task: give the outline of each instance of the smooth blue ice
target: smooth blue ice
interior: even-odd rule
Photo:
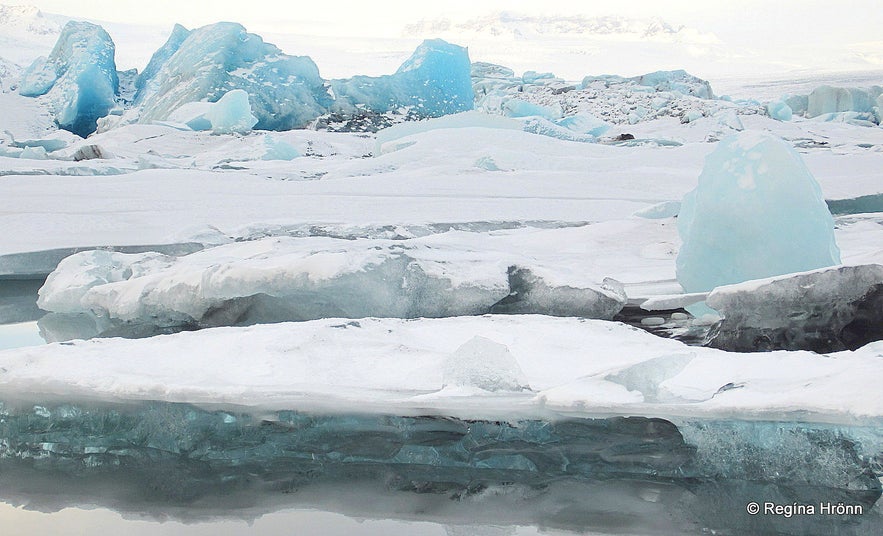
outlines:
[[[769,116],[774,119],[780,121],[791,121],[793,113],[791,107],[782,100],[778,100],[767,103],[766,109]]]
[[[330,82],[336,99],[331,111],[338,113],[354,114],[360,112],[383,113],[405,109],[411,114],[420,118],[430,118],[472,110],[474,105],[474,95],[471,76],[471,63],[466,49],[439,39],[425,40],[415,51],[412,56],[401,65],[395,74],[376,77],[360,76]]]
[[[331,102],[331,98],[314,62],[308,57],[286,55],[273,45],[264,42],[260,36],[249,33],[238,23],[221,22],[193,30],[185,37],[182,30],[176,29],[166,44],[154,57],[155,73],[140,78],[141,88],[137,98],[139,122],[166,121],[174,111],[187,103],[205,101],[214,103],[231,90],[240,89],[248,93],[252,111],[258,120],[256,128],[268,130],[285,130],[304,127],[312,120],[326,112]],[[175,48],[175,41],[184,38],[171,55],[164,62],[162,58]]]
[[[678,218],[678,228],[683,244],[677,258],[677,278],[686,292],[704,292],[723,285],[840,264],[840,254],[834,238],[834,222],[817,183],[796,151],[784,141],[771,135],[755,131],[746,131],[722,140],[707,158],[696,189],[685,195]]]
[[[115,62],[115,46],[107,32],[99,26],[87,22],[71,21],[64,26],[53,50],[47,58],[38,58],[26,69],[19,87],[19,94],[30,97],[47,95],[51,110],[58,125],[62,128],[84,137],[95,131],[98,119],[107,115],[116,103],[116,98],[119,93],[119,82]]]
[[[258,120],[253,114],[249,101],[249,95],[243,90],[237,89],[228,92],[216,102],[212,106],[203,116],[210,123],[212,132],[216,134],[226,134],[237,133],[242,134],[250,132]]]

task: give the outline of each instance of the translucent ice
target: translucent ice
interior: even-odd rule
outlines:
[[[766,108],[767,112],[770,117],[779,121],[790,121],[792,117],[792,110],[790,106],[781,100],[773,101],[767,104]]]
[[[874,87],[867,90],[856,88],[842,88],[827,86],[820,86],[813,90],[808,97],[807,117],[813,117],[830,113],[851,111],[858,112],[871,112],[876,104],[875,99],[883,92],[883,88]]]
[[[717,149],[707,157],[697,188],[684,197],[678,220],[678,230],[684,243],[677,258],[677,279],[687,292],[701,292],[722,285],[834,265],[840,262],[839,250],[835,242],[833,219],[822,196],[820,187],[795,151],[782,140],[764,133],[746,131],[721,141]]]
[[[249,132],[259,120],[253,115],[249,100],[249,96],[244,90],[238,89],[230,91],[213,104],[204,117],[211,125],[212,132],[218,134],[243,133]]]
[[[285,55],[274,45],[263,42],[260,36],[249,33],[239,24],[223,22],[199,28],[186,35],[182,28],[176,28],[169,40],[155,55],[144,75],[139,80],[140,88],[136,99],[137,115],[140,122],[168,119],[174,110],[187,103],[203,101],[215,102],[230,91],[238,89],[246,91],[250,97],[252,112],[258,119],[256,126],[260,129],[281,130],[302,127],[326,111],[331,101],[317,67],[311,58]]]
[[[86,22],[70,21],[65,25],[59,38],[48,58],[38,58],[24,73],[19,90],[20,94],[31,97],[48,95],[51,110],[59,126],[84,137],[95,131],[98,119],[105,116],[114,106],[119,90],[119,81],[114,60],[115,48],[110,36],[99,26]]]
[[[349,79],[330,81],[336,99],[332,107],[333,112],[352,114],[359,110],[375,113],[384,113],[405,107],[418,117],[437,117],[473,109],[474,94],[472,85],[470,60],[466,49],[439,39],[425,41],[415,50],[414,54],[399,67],[395,74],[377,77],[355,76]]]

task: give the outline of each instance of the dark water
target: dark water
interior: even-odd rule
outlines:
[[[501,421],[478,421],[436,416],[324,415],[282,411],[258,413],[240,408],[206,409],[184,404],[6,401],[0,408],[0,501],[54,514],[42,517],[23,510],[5,510],[11,523],[40,522],[49,527],[61,517],[77,514],[86,523],[106,523],[109,530],[124,529],[136,519],[153,526],[156,534],[182,529],[180,525],[213,526],[227,535],[258,530],[259,522],[272,531],[305,522],[323,535],[338,530],[370,535],[375,528],[389,534],[427,533],[413,522],[445,534],[583,533],[620,534],[880,534],[881,428],[762,422],[686,421],[680,423],[637,417]],[[854,515],[749,515],[745,507],[753,502],[792,506],[850,505]]]

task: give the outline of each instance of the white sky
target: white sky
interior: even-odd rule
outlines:
[[[180,22],[189,28],[223,20],[241,22],[252,31],[284,31],[286,25],[299,26],[308,21],[331,23],[340,30],[369,26],[397,31],[405,23],[444,15],[461,18],[497,10],[506,10],[526,13],[603,15],[614,14],[636,17],[658,16],[674,24],[684,24],[715,33],[726,42],[765,44],[789,43],[802,41],[840,43],[877,40],[883,24],[883,13],[878,0],[716,0],[712,2],[681,0],[570,1],[565,0],[444,0],[440,2],[367,0],[332,0],[328,2],[299,2],[272,0],[28,0],[0,0],[2,4],[30,3],[47,12],[111,21],[153,24]]]
[[[499,62],[517,69],[551,70],[562,76],[576,79],[587,73],[615,72],[627,76],[658,69],[683,68],[703,77],[755,72],[769,74],[883,69],[883,13],[878,0],[717,0],[708,3],[695,0],[529,0],[444,0],[438,1],[340,0],[299,2],[271,0],[0,0],[0,4],[33,4],[45,12],[103,22],[115,22],[152,27],[139,32],[129,30],[125,46],[118,46],[117,59],[120,68],[142,67],[177,21],[190,29],[222,20],[238,22],[291,54],[312,55],[325,76],[349,76],[356,73],[377,74],[393,71],[420,40],[413,39],[391,44],[390,38],[401,38],[404,24],[447,16],[457,22],[501,10],[534,15],[620,15],[635,18],[658,17],[673,25],[684,25],[716,36],[723,44],[714,57],[673,57],[666,48],[629,50],[599,49],[580,63],[554,51],[538,55],[529,50],[490,51],[475,43],[454,41],[469,48],[474,60]],[[116,41],[122,29],[106,26]],[[340,36],[354,36],[347,44]]]

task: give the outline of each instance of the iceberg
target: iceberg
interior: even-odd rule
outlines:
[[[257,118],[256,128],[268,130],[285,130],[303,127],[327,110],[332,100],[315,64],[310,58],[283,54],[277,47],[262,40],[260,36],[249,33],[240,24],[223,22],[196,29],[188,33],[182,28],[176,27],[166,44],[156,53],[142,76],[138,80],[139,87],[135,103],[135,115],[138,121],[144,123],[167,120],[174,111],[185,104],[202,101],[216,102],[232,90],[242,90],[248,94],[252,112]]]
[[[717,149],[707,157],[697,188],[685,195],[678,218],[678,230],[683,243],[677,258],[677,279],[687,292],[703,292],[724,285],[840,264],[840,254],[834,238],[834,223],[817,183],[796,151],[783,141],[771,135],[754,131],[744,131],[721,141]]]
[[[189,31],[177,25],[168,40],[153,56],[148,66],[136,82],[135,108],[127,120],[145,123],[169,120],[187,113],[181,110],[203,103],[214,103],[232,91],[240,90],[247,93],[256,122],[254,127],[261,130],[287,130],[305,127],[324,115],[326,122],[342,122],[390,113],[417,118],[437,117],[473,109],[474,95],[470,76],[471,66],[466,49],[440,40],[426,40],[394,74],[376,77],[363,76],[327,81],[320,77],[318,68],[309,57],[287,55],[238,24],[222,22]]]
[[[692,96],[703,99],[713,99],[714,95],[710,83],[690,74],[683,70],[676,70],[672,71],[658,71],[630,79],[642,86],[651,87],[660,92],[667,91],[674,91],[685,95]]]
[[[119,80],[114,60],[115,50],[114,44],[107,32],[99,26],[86,22],[70,21],[64,27],[55,46],[49,56],[38,58],[24,72],[19,88],[20,95],[31,97],[46,95],[56,122],[60,127],[84,138],[96,130],[98,119],[106,116],[116,103],[116,98],[119,93]]]
[[[418,118],[430,118],[472,110],[474,105],[474,95],[471,76],[471,63],[466,49],[439,39],[425,40],[394,74],[377,77],[357,76],[347,79],[332,80],[330,84],[335,98],[330,111],[355,116],[360,113],[381,114],[405,109]]]
[[[222,245],[180,257],[149,253],[128,254],[97,250],[77,253],[61,261],[39,292],[38,306],[45,311],[70,315],[93,315],[98,333],[148,333],[150,329],[208,327],[329,318],[391,317],[396,318],[440,317],[497,313],[525,313],[612,319],[627,302],[622,286],[609,279],[598,285],[550,283],[526,267],[507,266],[506,262],[531,262],[529,258],[505,257],[445,244],[444,236],[405,240],[368,239],[350,240],[321,237],[299,238],[282,237]]]
[[[876,86],[867,90],[856,88],[845,88],[826,86],[821,86],[814,89],[808,96],[807,117],[814,117],[831,113],[855,111],[856,112],[872,112],[876,102],[877,97],[883,94],[883,88]]]
[[[254,127],[258,120],[252,113],[248,94],[243,90],[236,89],[227,93],[216,102],[212,104],[209,110],[201,117],[210,124],[211,131],[216,134],[247,133]]]
[[[723,319],[717,328],[710,343],[714,347],[735,351],[806,350],[825,352],[857,349],[871,342],[883,339],[883,265],[873,264],[857,266],[841,266],[719,287],[709,294],[705,303],[722,314]]]
[[[790,106],[785,101],[780,100],[769,102],[766,106],[767,114],[772,118],[779,121],[791,121],[793,112]]]

